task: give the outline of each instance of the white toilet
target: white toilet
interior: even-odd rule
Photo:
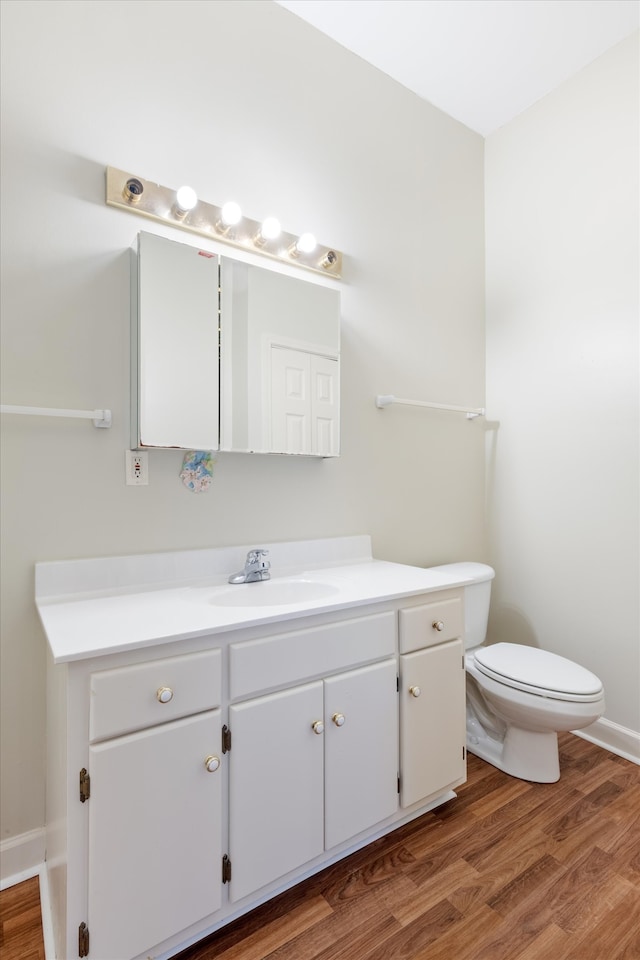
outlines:
[[[434,568],[455,576],[456,580],[469,582],[464,587],[465,661],[467,685],[467,750],[512,776],[535,782],[556,782],[560,777],[557,732],[584,728],[603,715],[605,706],[603,684],[593,673],[569,660],[538,648],[503,642],[485,646],[493,568],[483,564],[466,562],[445,565]]]

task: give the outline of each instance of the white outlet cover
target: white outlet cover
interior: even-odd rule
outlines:
[[[125,450],[126,485],[148,485],[148,453],[132,450]]]

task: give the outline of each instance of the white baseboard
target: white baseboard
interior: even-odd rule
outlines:
[[[45,858],[45,828],[40,828],[5,840],[0,843],[0,889],[4,889],[17,883],[40,874],[40,870]]]
[[[52,912],[48,878],[48,873],[45,862],[41,866],[39,875],[40,881],[40,898],[45,960],[55,960],[56,955]]]
[[[640,765],[640,733],[621,726],[602,718],[582,730],[573,731],[574,734],[587,740],[623,758]]]

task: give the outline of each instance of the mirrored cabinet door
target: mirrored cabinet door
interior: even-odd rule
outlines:
[[[179,448],[214,451],[219,446],[219,389],[218,256],[191,246],[151,234],[139,233],[136,263],[137,281],[132,284],[137,301],[133,311],[132,444],[141,447]]]
[[[340,293],[334,289],[227,258],[221,257],[221,450],[331,457],[340,454]]]
[[[333,288],[213,254],[191,245],[140,232],[134,262],[132,325],[132,446],[334,457],[340,453],[340,293]]]

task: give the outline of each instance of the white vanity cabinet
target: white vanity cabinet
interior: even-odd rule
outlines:
[[[229,710],[233,744],[230,768],[230,820],[229,845],[232,868],[230,900],[237,901],[394,814],[397,808],[397,717],[396,658],[234,705]]]
[[[462,598],[456,595],[399,610],[400,692],[401,807],[405,808],[433,795],[446,787],[452,788],[466,780],[465,679],[464,663]]]
[[[417,568],[360,560],[363,544],[355,538],[353,563],[326,570],[338,600],[277,616],[276,607],[236,612],[227,606],[229,584],[126,591],[133,561],[124,558],[89,564],[68,561],[38,570],[39,610],[49,641],[47,728],[47,896],[57,960],[166,960],[277,894],[407,822],[456,797],[453,788],[464,781],[466,770],[462,591]],[[140,558],[137,582],[170,582],[159,559]],[[202,569],[202,554],[166,558],[166,571]],[[111,580],[123,583],[122,595],[100,594],[100,585]],[[65,602],[79,578],[91,595]],[[221,551],[221,567],[234,570],[238,557]],[[298,546],[291,546],[291,563],[299,558]]]

